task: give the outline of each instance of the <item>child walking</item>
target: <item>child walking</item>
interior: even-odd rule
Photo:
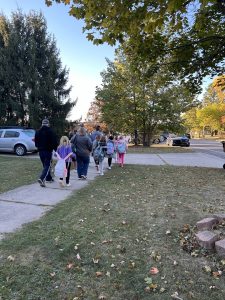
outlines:
[[[66,178],[66,186],[71,186],[70,181],[70,176],[71,160],[72,162],[71,157],[76,158],[76,155],[72,151],[71,145],[68,137],[66,136],[62,136],[60,140],[60,144],[57,149],[57,152],[60,157],[60,158],[64,159],[66,158],[66,160],[65,160],[67,173]],[[59,180],[59,183],[61,187],[65,187],[62,176]]]
[[[101,136],[99,143],[99,145],[101,149],[102,153],[99,158],[99,167],[100,175],[104,175],[104,159],[106,155],[107,149],[106,137],[105,136]]]
[[[108,169],[111,170],[112,160],[112,159],[116,153],[115,152],[115,145],[113,140],[113,136],[109,136],[108,138],[107,145],[107,149],[108,165]]]
[[[99,157],[96,155],[94,155],[95,151],[96,148],[98,147],[100,139],[100,135],[96,135],[94,142],[93,140],[92,149],[92,154],[95,164],[96,169],[98,173],[100,173],[99,168]]]
[[[125,155],[127,148],[127,144],[124,138],[122,137],[124,136],[120,136],[118,140],[116,148],[118,155],[118,162],[121,168],[122,167],[124,166],[124,161]]]

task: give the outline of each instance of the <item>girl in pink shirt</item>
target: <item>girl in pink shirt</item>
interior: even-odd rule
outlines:
[[[120,136],[117,142],[116,149],[118,156],[118,162],[121,167],[125,166],[124,165],[124,162],[125,154],[127,150],[127,144],[123,137],[124,136]]]

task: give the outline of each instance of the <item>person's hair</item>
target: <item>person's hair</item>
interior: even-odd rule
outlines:
[[[81,135],[86,135],[86,129],[84,127],[80,127],[78,131],[78,134]]]
[[[97,125],[96,128],[97,131],[101,130],[100,129],[100,125]]]
[[[119,138],[119,139],[123,139],[123,138],[122,134]]]
[[[100,139],[100,142],[106,142],[106,138],[103,134]]]
[[[67,146],[68,145],[70,144],[69,138],[66,136],[62,136],[60,139],[60,146],[64,145],[64,143],[65,141]]]
[[[108,138],[109,140],[113,140],[113,136],[111,134]]]
[[[97,134],[99,135],[96,135],[95,139],[99,141],[101,137],[101,135]]]

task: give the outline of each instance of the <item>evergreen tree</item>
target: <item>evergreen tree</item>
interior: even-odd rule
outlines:
[[[47,25],[44,16],[40,13],[31,12],[26,15],[20,11],[12,12],[10,21],[3,15],[0,16],[0,97],[1,101],[0,120],[1,124],[15,124],[28,125],[36,128],[40,126],[41,121],[44,117],[48,117],[51,123],[60,134],[65,130],[66,118],[75,104],[69,97],[71,87],[67,87],[69,70],[62,66],[55,40],[47,31]]]

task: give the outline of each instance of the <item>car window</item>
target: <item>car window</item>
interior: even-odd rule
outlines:
[[[25,134],[30,137],[34,137],[35,133],[35,131],[33,130],[23,130],[22,132]]]
[[[12,138],[19,137],[20,133],[17,131],[7,131],[6,129],[5,133],[4,138]]]
[[[0,130],[0,138],[2,136],[3,130]]]

